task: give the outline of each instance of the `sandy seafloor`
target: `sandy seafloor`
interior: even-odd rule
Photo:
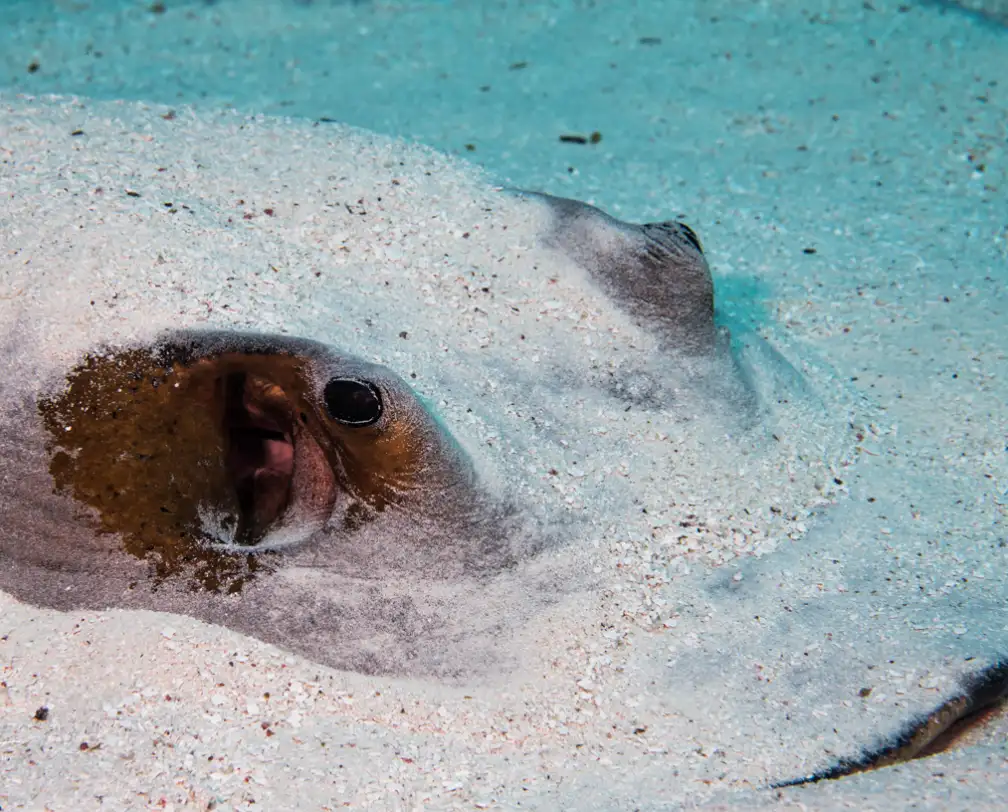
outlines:
[[[701,233],[723,300],[746,298],[778,335],[793,337],[877,407],[877,428],[848,477],[848,515],[858,533],[835,557],[857,570],[845,555],[872,560],[880,597],[834,622],[837,638],[906,656],[885,668],[892,684],[957,673],[939,654],[994,656],[1007,642],[1004,527],[1008,491],[1005,281],[1008,277],[1008,32],[992,19],[929,3],[416,3],[172,2],[157,14],[138,3],[51,3],[8,2],[0,10],[0,86],[4,95],[56,93],[147,102],[156,113],[193,104],[210,120],[225,105],[247,112],[335,120],[418,141],[478,163],[501,181],[590,201],[635,222],[681,215]],[[889,770],[779,793],[757,788],[800,766],[772,749],[847,753],[858,724],[829,740],[830,703],[818,710],[820,725],[764,738],[765,752],[728,755],[734,773],[718,768],[718,741],[666,742],[657,731],[684,732],[682,724],[647,718],[646,688],[627,678],[586,674],[606,649],[579,626],[576,605],[530,638],[530,645],[556,652],[541,671],[515,680],[513,692],[371,678],[333,671],[248,638],[178,617],[123,612],[55,614],[3,599],[0,653],[0,805],[3,809],[658,808],[692,805],[797,808],[996,808],[1008,790],[1007,727],[986,729],[975,746]],[[826,592],[848,589],[853,575],[795,551],[791,567]],[[602,133],[598,144],[559,143],[561,133]],[[40,705],[51,707],[49,722],[31,721]],[[870,622],[888,616],[877,635]]]

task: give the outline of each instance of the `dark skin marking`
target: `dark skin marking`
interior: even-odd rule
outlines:
[[[992,713],[1003,709],[1008,701],[1008,659],[983,670],[966,682],[961,693],[943,703],[924,717],[909,724],[905,730],[883,745],[858,757],[842,760],[832,767],[811,775],[774,784],[773,787],[796,786],[840,778],[859,773],[891,766],[934,755],[952,747],[974,725],[989,719]]]

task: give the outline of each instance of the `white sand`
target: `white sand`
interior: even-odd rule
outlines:
[[[634,538],[600,533],[608,588],[560,603],[514,631],[526,665],[502,687],[487,677],[462,687],[362,677],[333,671],[238,635],[173,616],[116,612],[53,615],[5,599],[1,806],[15,808],[180,808],[317,808],[370,805],[375,808],[652,808],[681,801],[777,803],[774,794],[734,796],[735,790],[821,768],[939,701],[959,673],[1006,651],[1003,526],[1008,474],[1004,375],[1006,176],[1003,88],[990,85],[1005,57],[1003,32],[936,9],[786,8],[719,11],[707,3],[672,27],[656,6],[629,13],[524,6],[462,11],[443,5],[329,7],[294,11],[294,26],[278,23],[281,4],[263,4],[259,17],[225,2],[208,9],[194,4],[158,16],[131,10],[102,27],[92,11],[40,21],[3,48],[14,87],[198,103],[194,86],[241,107],[337,118],[463,151],[519,184],[597,201],[635,220],[685,214],[707,245],[725,308],[800,359],[823,359],[883,410],[855,468],[843,475],[851,497],[770,557],[735,561],[706,577]],[[190,279],[197,262],[241,188],[275,193],[269,201],[238,195],[254,211],[305,192],[303,161],[275,164],[289,138],[318,162],[322,151],[301,126],[264,122],[243,135],[207,116],[120,109],[129,126],[111,126],[95,104],[65,111],[17,101],[0,138],[6,169],[0,190],[25,189],[31,163],[40,195],[3,210],[5,249],[19,238],[7,226],[90,209],[86,232],[45,248],[57,281],[60,258],[89,245],[96,278],[78,279],[82,290],[115,283],[138,259],[169,251],[167,273]],[[796,803],[891,803],[896,791],[955,804],[992,802],[1004,788],[1004,734],[975,749],[848,781],[784,793]],[[288,211],[274,221],[260,216],[206,263],[217,270],[282,260],[295,276],[284,291],[314,290],[310,267],[329,267],[338,242],[325,221],[314,231]],[[443,194],[448,223],[485,222],[482,179],[420,154],[440,169],[415,189],[425,202]],[[399,329],[362,336],[345,315],[325,333],[394,366],[422,360],[435,339],[418,320],[419,348],[387,351]],[[93,189],[115,150],[123,151],[113,177],[135,175],[141,198],[60,199],[56,182]],[[93,320],[70,322],[51,296],[38,299],[59,318],[27,328],[33,337],[55,336],[68,359],[96,335]],[[229,323],[320,333],[326,309],[216,314]],[[724,524],[703,534],[699,554],[726,550],[732,510],[755,496],[744,488],[703,506]],[[199,204],[189,226],[160,224],[158,192],[191,188]],[[260,143],[277,176],[249,174],[254,162],[227,143]],[[656,571],[670,579],[657,594],[675,601],[655,619],[646,603]],[[558,144],[559,132],[603,130],[598,147]],[[450,371],[417,386],[427,394],[468,384]],[[450,38],[430,34],[432,17],[459,27]],[[155,155],[173,159],[171,178],[157,179]],[[810,480],[793,494],[795,504],[811,504]],[[168,323],[183,313],[171,308],[149,315]],[[52,710],[46,723],[29,721],[41,704]],[[206,64],[210,81],[192,76],[192,64]],[[129,303],[106,304],[109,313],[129,313]],[[1,313],[21,307],[4,292]],[[380,312],[408,315],[386,299]],[[574,280],[563,304],[584,291]]]

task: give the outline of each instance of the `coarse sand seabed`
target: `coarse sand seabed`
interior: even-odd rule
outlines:
[[[588,12],[571,5],[363,5],[304,8],[264,2],[252,12],[225,4],[179,4],[158,15],[122,7],[87,30],[65,10],[3,33],[8,93],[0,120],[0,226],[5,274],[16,272],[13,250],[46,230],[25,217],[35,193],[39,215],[70,224],[88,202],[58,193],[56,179],[85,187],[72,162],[122,160],[109,176],[155,176],[154,150],[203,165],[192,195],[206,201],[206,223],[225,213],[232,190],[273,188],[261,177],[243,176],[243,155],[216,155],[221,144],[242,144],[261,159],[288,139],[325,162],[325,127],[280,119],[251,122],[213,106],[331,118],[402,135],[481,160],[496,178],[594,202],[635,222],[683,215],[705,241],[723,308],[750,314],[771,343],[824,362],[871,402],[856,409],[874,427],[843,476],[845,494],[767,556],[734,558],[710,572],[694,556],[690,574],[628,535],[600,555],[615,588],[576,596],[551,607],[520,633],[529,655],[520,672],[461,685],[341,673],[240,635],[174,615],[121,611],[56,614],[0,596],[0,807],[15,809],[397,808],[654,809],[689,804],[714,808],[998,808],[1008,790],[1008,724],[1003,714],[968,747],[898,767],[792,790],[759,789],[854,754],[953,693],[956,678],[1008,652],[1004,518],[1008,493],[1006,352],[1008,231],[1004,30],[930,5],[900,13],[895,3],[847,4],[690,4],[673,27],[656,3]],[[467,168],[402,144],[392,148],[444,173],[444,186],[475,204],[485,180]],[[660,569],[680,615],[655,624],[643,597]],[[141,106],[17,98],[13,93],[50,91],[149,100]],[[266,255],[276,239],[248,229],[215,257]],[[124,196],[118,212],[158,234],[151,200]],[[235,51],[221,30],[242,40],[279,30],[271,45]],[[209,65],[203,98],[179,79],[194,65]],[[599,145],[559,145],[558,133],[604,131]],[[419,80],[442,61],[454,66],[436,92]],[[139,250],[121,233],[104,250],[128,252]],[[85,39],[99,40],[105,63],[84,52]],[[18,307],[13,291],[0,290],[3,313]],[[6,346],[5,368],[20,369]]]

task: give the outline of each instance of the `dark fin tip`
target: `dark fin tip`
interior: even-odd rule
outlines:
[[[857,773],[911,761],[926,753],[926,747],[904,758],[898,758],[899,751],[911,744],[925,725],[936,715],[953,704],[965,700],[964,711],[952,720],[953,724],[996,703],[1008,699],[1008,659],[1004,659],[964,679],[962,691],[944,702],[930,713],[918,717],[905,726],[903,730],[880,746],[870,750],[855,758],[842,759],[833,766],[812,774],[769,784],[770,790],[798,786],[841,778]]]

